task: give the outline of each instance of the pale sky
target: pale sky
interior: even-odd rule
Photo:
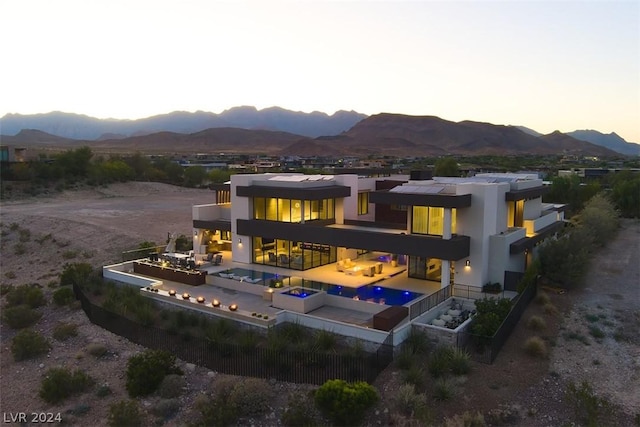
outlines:
[[[367,114],[386,112],[416,115],[433,115],[452,121],[470,120],[526,126],[543,133],[589,129],[617,133],[628,141],[640,142],[640,1],[504,1],[314,1],[114,0],[0,0],[0,117],[7,113],[30,114],[63,111],[103,118],[139,118],[178,110],[219,112],[235,106],[252,105],[260,109],[275,106],[303,112],[353,110]]]

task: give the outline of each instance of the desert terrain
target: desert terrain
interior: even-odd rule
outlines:
[[[623,220],[621,232],[593,258],[584,286],[562,294],[546,293],[558,312],[546,312],[540,304],[532,303],[492,366],[473,362],[471,374],[459,381],[455,398],[445,402],[428,401],[434,412],[434,424],[439,425],[456,414],[480,411],[489,425],[554,426],[575,425],[574,408],[566,397],[568,384],[589,381],[596,395],[610,402],[613,408],[606,422],[612,425],[638,425],[640,408],[640,221]],[[142,241],[164,242],[168,232],[189,235],[191,231],[191,205],[211,202],[213,196],[209,190],[187,189],[156,183],[126,183],[100,188],[85,188],[42,197],[3,201],[0,208],[1,253],[0,262],[0,281],[3,285],[40,284],[49,300],[65,262],[87,262],[96,267],[121,260],[121,251],[135,248]],[[19,362],[14,362],[10,348],[15,331],[2,324],[0,331],[0,411],[5,414],[23,412],[60,412],[65,425],[105,425],[110,403],[127,398],[124,385],[126,360],[143,349],[92,324],[77,306],[58,308],[50,302],[40,310],[44,314],[34,328],[50,339],[53,347],[46,356]],[[223,375],[180,361],[186,380],[176,416],[159,420],[151,411],[160,397],[153,395],[137,400],[145,415],[146,425],[183,426],[197,419],[193,404],[199,394],[210,390]],[[101,398],[93,391],[73,397],[57,405],[48,405],[37,396],[44,371],[56,365],[85,370],[96,380],[97,387],[107,385],[112,394]],[[399,371],[392,365],[374,382],[382,398],[365,422],[369,425],[391,425],[392,400],[401,380]],[[267,415],[259,419],[244,420],[242,425],[278,426],[289,395],[311,390],[316,387],[270,381],[276,396]],[[531,357],[522,349],[524,342],[533,335],[540,335],[548,345],[549,357]],[[50,337],[55,325],[62,321],[78,324],[78,335],[66,341],[57,341]],[[534,332],[525,326],[532,315],[544,317],[547,327],[542,331]],[[94,343],[106,346],[107,355],[97,359],[86,350]],[[29,240],[20,243],[18,230],[29,230]]]

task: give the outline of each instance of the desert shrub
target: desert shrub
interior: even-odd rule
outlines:
[[[546,357],[548,352],[546,344],[540,337],[534,336],[527,339],[524,345],[524,349],[529,355],[542,358]]]
[[[104,356],[107,352],[107,349],[105,345],[98,343],[89,343],[85,348],[88,353],[97,358]]]
[[[111,404],[109,408],[109,412],[107,422],[110,427],[138,427],[142,425],[142,417],[137,403],[132,400],[123,400],[118,402]]]
[[[219,319],[208,326],[205,333],[206,338],[214,342],[225,342],[236,335],[238,331],[238,326],[232,322],[226,319]],[[186,323],[186,317],[185,320]]]
[[[361,382],[349,383],[343,380],[336,379],[327,381],[316,391],[314,399],[317,406],[323,414],[337,425],[358,425],[363,419],[366,411],[374,405],[378,400],[378,394],[376,388],[365,382]]]
[[[241,409],[243,415],[253,416],[265,413],[269,408],[269,403],[273,394],[272,390],[266,380],[255,378],[246,378],[235,384],[228,398],[228,403]]]
[[[73,395],[83,392],[93,385],[93,379],[81,370],[71,371],[66,368],[52,368],[47,371],[46,375],[41,384],[39,395],[44,401],[54,404],[62,401]]]
[[[424,389],[426,382],[426,375],[425,371],[422,367],[417,365],[414,365],[402,373],[402,378],[404,382],[415,386],[416,388],[420,390]]]
[[[51,346],[45,337],[38,333],[29,329],[24,329],[16,334],[12,340],[11,347],[12,354],[15,361],[19,361],[32,358],[47,353]]]
[[[449,347],[437,347],[433,352],[430,357],[428,362],[428,366],[429,372],[433,378],[438,378],[448,373],[450,369],[451,365],[450,363],[452,355],[452,349]]]
[[[534,300],[537,303],[535,304],[544,305],[550,303],[550,298],[547,294],[543,292],[539,292],[536,296]]]
[[[324,330],[318,330],[314,336],[315,343],[320,350],[325,351],[331,351],[336,349],[337,343],[337,337],[334,333]]]
[[[422,331],[416,328],[412,328],[403,343],[403,347],[410,351],[414,354],[421,355],[425,354],[429,351],[430,347],[429,339],[426,334]]]
[[[15,279],[17,276],[15,272],[11,271],[7,271],[6,273],[5,271],[5,277],[9,279]]]
[[[195,408],[200,414],[200,420],[194,425],[205,427],[226,427],[235,423],[238,419],[241,413],[240,408],[227,402],[229,396],[222,394],[211,397],[203,394],[198,396],[195,401]]]
[[[13,288],[13,286],[12,285],[4,284],[0,284],[0,296],[3,296],[9,293]]]
[[[104,384],[99,385],[95,393],[97,397],[105,397],[113,393],[108,383],[104,383]]]
[[[567,387],[566,395],[568,403],[573,407],[576,419],[580,422],[590,427],[595,426],[603,425],[605,420],[608,419],[612,411],[612,405],[604,398],[598,397],[593,390],[589,382],[585,380],[578,386],[572,382]]]
[[[530,329],[537,331],[543,330],[547,327],[545,320],[539,316],[534,315],[529,318],[527,322],[527,327]]]
[[[303,326],[296,322],[286,322],[281,326],[280,331],[291,343],[296,343],[302,341],[307,337],[308,333],[307,329]]]
[[[179,396],[183,394],[183,390],[186,385],[186,381],[184,377],[180,375],[174,374],[170,374],[165,376],[158,388],[158,393],[161,397],[166,399],[170,398],[174,398]]]
[[[470,358],[469,353],[462,349],[457,348],[453,348],[450,354],[450,368],[451,372],[455,375],[465,375],[469,373],[471,369]]]
[[[61,306],[67,305],[71,303],[75,300],[75,296],[72,288],[67,286],[66,287],[62,287],[53,292],[53,300],[56,305]]]
[[[601,339],[605,337],[606,335],[600,328],[594,325],[590,325],[589,328],[589,332],[591,336],[597,339]]]
[[[429,408],[427,404],[427,399],[425,394],[416,392],[415,387],[411,384],[405,384],[400,386],[393,399],[393,405],[395,410],[399,413],[405,416],[415,418],[426,422],[430,417]]]
[[[313,405],[313,401],[308,394],[300,393],[294,393],[289,396],[287,405],[281,417],[281,422],[288,427],[310,427],[318,424],[316,420],[318,416]]]
[[[550,315],[554,315],[558,314],[558,310],[556,306],[551,303],[548,303],[544,305],[543,309],[545,313],[546,314]]]
[[[42,314],[30,308],[26,305],[19,305],[19,306],[4,308],[2,315],[3,322],[13,329],[22,329],[33,325],[41,318]]]
[[[26,248],[24,244],[22,243],[16,243],[14,246],[14,251],[15,255],[24,255],[26,252]]]
[[[150,394],[157,390],[165,376],[169,374],[181,373],[175,365],[175,356],[165,351],[159,350],[147,350],[130,358],[127,364],[126,377],[126,389],[131,397],[143,396]]]
[[[24,243],[28,242],[31,238],[31,233],[29,229],[20,229],[19,232],[19,241]]]
[[[10,307],[14,307],[20,305],[26,305],[32,308],[36,308],[46,304],[46,299],[43,292],[38,285],[34,284],[31,285],[25,284],[13,288],[6,296],[7,304]]]
[[[180,403],[179,399],[175,398],[171,398],[169,399],[161,399],[154,404],[150,409],[150,412],[154,415],[162,418],[166,420],[172,417],[180,408]]]
[[[65,265],[65,266],[60,276],[60,286],[70,286],[74,285],[81,286],[85,286],[90,283],[90,279],[93,273],[93,267],[87,263],[74,263]]]
[[[257,346],[260,340],[260,337],[255,331],[247,329],[248,330],[243,330],[238,338],[238,342],[244,352],[252,352]]]
[[[451,418],[445,418],[444,425],[443,427],[485,427],[486,423],[483,415],[479,412],[473,413],[466,411],[462,414],[457,414]]]
[[[68,260],[76,258],[78,255],[78,251],[76,250],[67,250],[62,253],[62,258],[66,260]]]
[[[395,358],[396,365],[399,369],[406,370],[410,369],[416,362],[416,355],[408,348],[403,347]]]
[[[442,401],[450,400],[455,394],[455,386],[452,382],[445,378],[440,378],[435,381],[434,385],[433,394],[435,400]]]
[[[55,326],[53,333],[53,338],[59,341],[63,341],[71,337],[77,336],[77,325],[70,323],[60,323]]]

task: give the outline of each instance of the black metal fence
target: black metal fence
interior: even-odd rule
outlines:
[[[152,254],[158,254],[162,253],[165,249],[166,245],[156,246],[136,249],[122,252],[122,262],[126,262],[129,261],[148,257]]]
[[[380,372],[390,364],[393,358],[393,349],[383,345],[374,353],[365,352],[359,355],[288,350],[281,351],[259,347],[249,349],[238,344],[214,342],[205,339],[185,338],[185,336],[154,327],[146,327],[130,319],[108,311],[92,303],[84,294],[80,288],[74,285],[74,292],[87,316],[91,322],[107,330],[148,348],[168,351],[183,360],[221,373],[262,378],[272,378],[277,380],[298,383],[321,384],[330,379],[343,379],[347,381],[362,381],[373,382]]]
[[[447,286],[441,289],[434,293],[424,297],[413,303],[409,306],[410,320],[412,320],[426,312],[430,310],[434,307],[443,302],[451,296],[451,286]]]
[[[537,281],[527,287],[517,297],[509,313],[493,336],[489,337],[477,335],[467,332],[462,332],[463,335],[459,341],[466,343],[465,346],[473,359],[483,363],[492,364],[501,349],[507,340],[531,301],[536,296],[537,290]]]

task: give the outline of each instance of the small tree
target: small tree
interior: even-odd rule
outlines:
[[[440,159],[436,161],[434,171],[434,176],[449,177],[459,177],[460,173],[456,159],[452,157],[446,157]]]

